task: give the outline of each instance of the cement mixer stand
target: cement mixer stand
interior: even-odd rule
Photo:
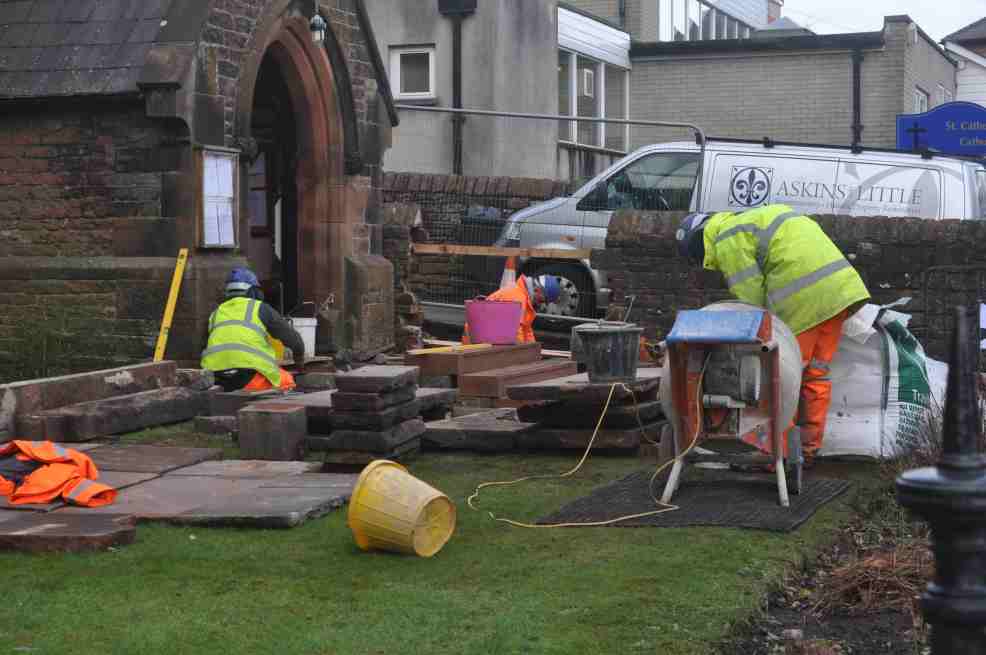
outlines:
[[[685,462],[774,463],[780,504],[789,507],[788,482],[785,472],[785,457],[791,462],[794,474],[793,493],[800,493],[802,479],[800,438],[796,430],[791,430],[790,443],[785,443],[781,412],[781,369],[778,343],[773,339],[771,313],[761,310],[746,311],[683,311],[678,314],[673,328],[666,340],[669,360],[672,401],[678,419],[673,426],[675,460],[662,497],[662,503],[669,503],[678,486]],[[705,440],[737,440],[754,447],[764,454],[715,455],[697,455],[690,451]]]

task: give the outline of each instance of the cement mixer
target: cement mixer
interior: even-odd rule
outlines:
[[[789,506],[788,487],[785,462],[793,474],[792,491],[799,494],[802,486],[802,462],[800,436],[795,428],[783,436],[797,412],[801,384],[802,366],[800,347],[790,328],[766,309],[739,302],[720,302],[696,311],[680,312],[666,340],[667,348],[661,385],[661,403],[673,429],[676,458],[661,501],[669,503],[679,483],[685,462],[773,462],[776,468],[780,505]],[[699,455],[694,452],[695,446],[712,439],[739,440],[752,447],[749,453],[737,455]]]

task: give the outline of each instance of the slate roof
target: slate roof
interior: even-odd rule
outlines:
[[[18,98],[78,95],[136,93],[138,79],[145,64],[148,52],[158,37],[173,0],[0,0],[0,98]]]
[[[986,18],[983,18],[945,37],[942,41],[949,41],[959,43],[973,41],[986,40]]]

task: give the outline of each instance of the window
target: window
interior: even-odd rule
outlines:
[[[559,115],[614,119],[629,119],[629,70],[560,49],[558,57]],[[559,122],[559,141],[625,152],[629,141],[629,128],[625,125],[567,121],[563,120]]]
[[[578,209],[594,211],[614,211],[620,209],[635,209],[649,211],[687,211],[690,207],[701,156],[697,153],[661,153],[644,157],[632,163],[612,176],[584,198]]]
[[[201,222],[202,229],[200,243],[204,248],[235,248],[237,244],[236,234],[237,202],[238,154],[234,151],[211,149],[202,149]]]
[[[436,98],[435,81],[435,49],[432,45],[424,47],[409,47],[393,48],[390,55],[391,59],[391,79],[397,99],[432,99]]]
[[[929,107],[929,94],[921,89],[919,88],[915,88],[914,93],[914,113],[924,113],[928,111]]]
[[[715,10],[704,4],[701,5],[702,15],[702,28],[703,38],[707,40],[713,40],[716,38],[715,25]]]
[[[673,41],[682,41],[687,40],[688,35],[687,18],[688,0],[673,0],[673,15],[672,15],[674,34]]]
[[[697,0],[688,0],[688,22],[689,34],[688,39],[692,41],[702,40],[702,4]]]

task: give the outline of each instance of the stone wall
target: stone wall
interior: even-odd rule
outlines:
[[[163,125],[145,118],[142,104],[78,102],[71,109],[45,110],[35,107],[7,111],[0,123],[0,335],[0,381],[85,370],[95,362],[112,365],[151,357],[178,247],[175,220],[166,218],[175,200],[173,192],[179,153],[168,145],[173,135]]]
[[[931,355],[943,359],[948,351],[951,306],[979,302],[986,291],[986,254],[979,245],[986,239],[986,223],[954,220],[936,221],[906,218],[859,218],[823,215],[815,219],[858,269],[877,304],[886,304],[907,296],[914,300],[901,310],[912,315],[911,329]],[[623,303],[630,296],[636,296],[631,320],[644,325],[647,338],[663,338],[672,325],[678,310],[698,308],[730,297],[719,274],[691,267],[677,255],[674,236],[683,214],[677,213],[657,214],[625,211],[616,213],[610,225],[606,250],[593,251],[593,266],[608,271],[616,303]]]
[[[395,264],[395,287],[401,289],[405,283],[423,299],[432,294],[431,299],[453,302],[461,301],[456,294],[470,296],[491,291],[480,287],[466,289],[449,286],[450,279],[484,278],[484,271],[502,271],[502,260],[494,258],[431,256],[408,257],[411,239],[433,243],[447,243],[471,245],[492,245],[510,214],[533,204],[568,194],[570,190],[566,182],[527,178],[453,176],[407,173],[385,173],[382,184],[384,235],[383,254]],[[470,212],[484,214],[490,218],[481,225],[462,222]],[[416,230],[411,229],[420,211],[421,227]]]

